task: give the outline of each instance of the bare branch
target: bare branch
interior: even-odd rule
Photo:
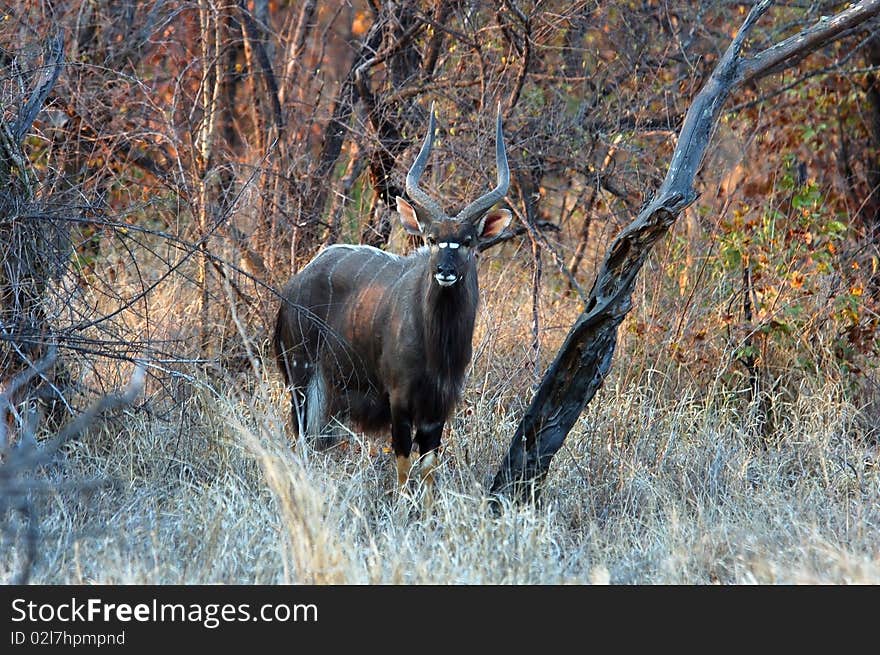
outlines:
[[[687,112],[665,179],[653,198],[643,207],[637,218],[620,233],[609,248],[592,287],[587,307],[573,325],[562,347],[544,377],[513,437],[508,451],[493,481],[491,491],[495,494],[509,494],[523,500],[536,497],[553,458],[586,405],[592,400],[609,371],[617,340],[618,327],[632,306],[632,293],[637,276],[655,243],[665,235],[683,209],[697,198],[692,184],[702,163],[723,106],[730,94],[747,80],[772,70],[829,42],[853,26],[880,12],[880,0],[866,0],[782,43],[784,49],[770,48],[756,60],[742,59],[741,51],[748,34],[772,2],[763,0],[753,6],[742,26]]]
[[[39,534],[39,525],[31,495],[36,491],[56,492],[55,484],[46,488],[34,479],[34,473],[40,467],[50,463],[64,444],[82,433],[104,412],[132,404],[143,390],[145,378],[145,367],[138,363],[126,389],[121,393],[105,395],[65,427],[52,439],[39,443],[35,440],[36,418],[29,419],[18,445],[5,444],[0,450],[0,516],[10,509],[18,512],[25,520],[25,547],[20,570],[16,578],[16,584],[26,584],[36,557]],[[48,368],[54,360],[54,348],[41,362],[34,366],[34,370]],[[9,530],[4,524],[3,529]]]
[[[44,64],[37,83],[31,93],[27,102],[21,109],[17,120],[12,131],[16,140],[20,142],[24,136],[30,129],[32,125],[60,74],[63,61],[63,34],[59,31],[48,40]]]
[[[301,7],[294,34],[291,40],[286,58],[286,64],[279,94],[279,100],[283,104],[288,97],[296,79],[297,72],[302,65],[301,59],[305,50],[305,40],[313,26],[313,18],[318,0],[306,0]]]
[[[44,375],[54,364],[57,358],[57,348],[53,345],[49,349],[44,357],[34,363],[29,362],[29,366],[11,379],[0,394],[0,452],[7,446],[7,423],[6,416],[13,408],[17,394],[36,377]]]
[[[283,115],[280,103],[278,85],[264,44],[261,38],[261,29],[248,9],[245,0],[240,0],[239,7],[244,23],[244,31],[248,44],[256,54],[260,69],[260,73],[266,86],[265,90],[270,100],[275,128],[280,131],[284,125]]]
[[[742,82],[749,82],[792,66],[811,53],[828,43],[838,38],[847,31],[861,24],[868,19],[880,13],[880,0],[863,0],[830,18],[823,16],[816,24],[746,60],[741,63],[740,67]]]

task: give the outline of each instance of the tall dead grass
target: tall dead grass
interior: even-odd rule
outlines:
[[[170,383],[154,384],[149,403],[103,422],[66,450],[62,462],[41,474],[58,490],[36,500],[42,524],[41,552],[31,580],[36,583],[366,583],[536,584],[541,583],[880,583],[880,452],[877,423],[848,384],[832,377],[798,378],[797,388],[779,390],[773,402],[774,432],[768,439],[755,435],[748,401],[730,381],[730,358],[719,348],[713,375],[689,376],[681,363],[665,357],[662,339],[652,349],[625,323],[612,374],[573,430],[553,464],[542,504],[491,511],[484,493],[536,382],[524,263],[515,256],[487,260],[483,267],[484,299],[475,340],[475,356],[463,402],[448,427],[433,512],[422,512],[417,487],[403,497],[396,492],[387,444],[351,432],[341,445],[325,453],[291,443],[286,425],[287,407],[265,334],[253,340],[239,315],[230,316],[249,364],[237,371],[184,367]],[[541,367],[551,358],[579,306],[549,285],[542,297]],[[185,334],[186,298],[179,287],[169,291],[166,307],[153,307],[154,329]],[[20,543],[4,543],[0,580],[12,580]]]

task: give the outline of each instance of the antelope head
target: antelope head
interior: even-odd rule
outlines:
[[[511,212],[506,209],[491,209],[494,205],[504,197],[509,186],[509,170],[503,138],[500,107],[497,114],[496,137],[496,153],[497,183],[495,188],[467,205],[454,217],[448,216],[437,202],[419,187],[419,181],[428,161],[433,144],[436,125],[434,109],[432,104],[428,132],[419,153],[406,178],[406,191],[412,203],[397,196],[397,207],[403,226],[408,233],[421,236],[430,250],[429,268],[436,283],[441,287],[451,287],[466,277],[468,270],[475,265],[478,241],[491,238],[500,233],[510,222]]]

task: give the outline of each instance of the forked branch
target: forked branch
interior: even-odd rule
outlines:
[[[613,241],[594,282],[585,310],[576,320],[555,359],[547,370],[535,395],[516,431],[491,487],[491,492],[524,500],[536,497],[554,456],[585,407],[592,399],[608,374],[617,340],[617,329],[632,305],[631,298],[637,275],[654,246],[668,231],[682,211],[697,199],[693,181],[702,163],[722,109],[730,94],[745,83],[792,65],[820,47],[834,40],[880,12],[880,0],[863,0],[831,18],[823,18],[811,27],[751,57],[741,55],[745,40],[760,18],[773,3],[769,0],[763,0],[753,6],[740,29],[687,113],[664,182],[639,214]]]

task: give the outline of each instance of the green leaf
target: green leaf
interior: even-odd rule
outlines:
[[[726,268],[735,269],[740,267],[742,263],[742,251],[736,246],[731,244],[727,244],[721,248],[721,258]]]

